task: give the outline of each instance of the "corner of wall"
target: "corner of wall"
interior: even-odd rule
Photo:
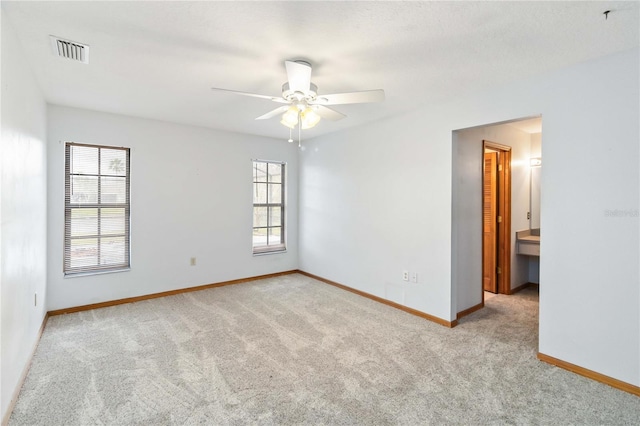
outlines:
[[[0,229],[0,295],[1,323],[0,344],[1,348],[0,381],[0,416],[4,419],[8,414],[12,403],[19,392],[23,373],[28,366],[33,349],[37,343],[43,320],[46,314],[46,218],[47,214],[46,173],[46,105],[42,94],[21,50],[19,42],[6,13],[0,15],[2,52],[1,69],[2,79],[1,108],[1,142],[0,214],[2,218]]]

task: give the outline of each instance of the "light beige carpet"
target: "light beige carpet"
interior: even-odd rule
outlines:
[[[525,290],[512,296],[497,295],[486,301],[485,308],[463,319],[458,327],[449,329],[298,274],[50,318],[9,424],[26,425],[304,424],[470,424],[637,425],[640,418],[640,398],[537,361],[537,291]]]

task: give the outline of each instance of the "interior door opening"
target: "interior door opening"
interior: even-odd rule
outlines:
[[[456,318],[460,319],[484,307],[485,297],[508,295],[519,291],[533,283],[539,283],[538,257],[515,254],[519,246],[518,233],[531,230],[535,218],[536,228],[540,227],[539,203],[532,203],[533,185],[531,170],[532,159],[541,160],[541,117],[521,119],[454,130],[452,134],[452,224],[451,234],[452,268],[452,308],[456,313]],[[502,170],[496,169],[494,173],[486,173],[489,179],[493,176],[496,182],[495,195],[495,220],[488,221],[495,229],[486,229],[483,216],[484,203],[485,148],[494,153],[493,160],[497,167],[502,163]],[[484,248],[484,240],[493,241],[493,248]],[[490,239],[484,232],[496,234],[497,239]],[[484,291],[485,282],[490,287],[488,292]],[[492,265],[483,270],[484,263]],[[494,253],[492,258],[484,253]]]

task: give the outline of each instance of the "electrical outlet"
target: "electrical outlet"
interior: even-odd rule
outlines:
[[[403,281],[409,281],[409,271],[405,270],[402,273],[402,277]]]
[[[413,283],[417,283],[418,281],[418,273],[416,272],[412,272],[411,275],[411,280]]]
[[[192,266],[196,266],[196,257],[191,257],[190,260],[190,265]]]

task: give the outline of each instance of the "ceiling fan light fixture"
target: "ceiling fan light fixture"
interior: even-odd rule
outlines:
[[[291,106],[282,116],[281,124],[291,129],[295,128],[298,123],[298,119],[299,111],[295,106]]]
[[[307,107],[304,111],[301,112],[301,128],[304,130],[309,129],[315,126],[321,119],[320,115],[317,114],[311,107]]]

